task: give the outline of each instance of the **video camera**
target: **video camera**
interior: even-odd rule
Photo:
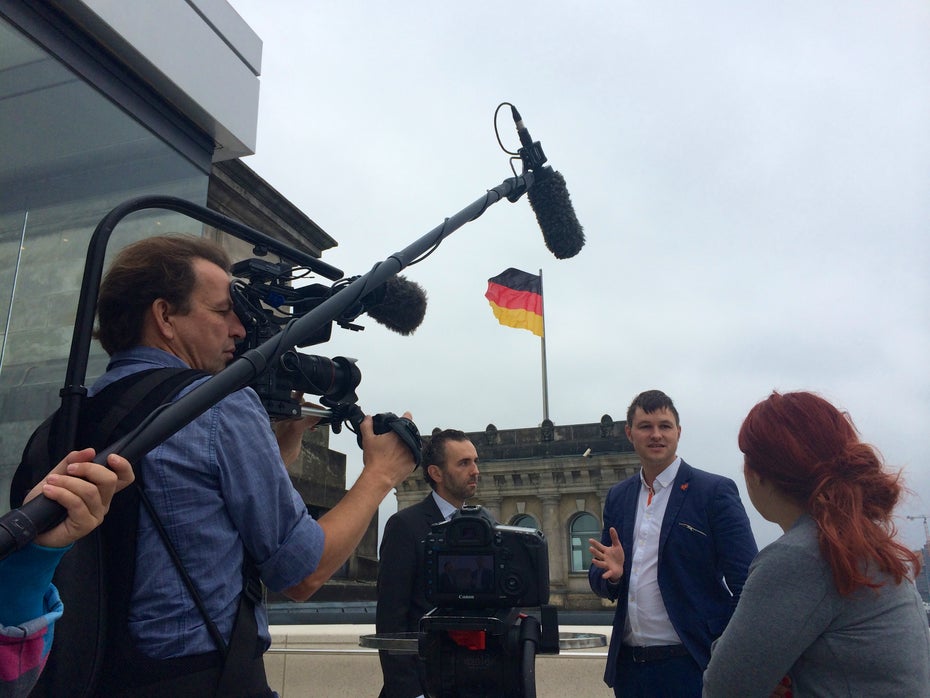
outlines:
[[[362,380],[355,359],[343,357],[330,358],[302,353],[292,349],[282,354],[277,364],[258,376],[252,385],[271,419],[289,419],[315,413],[322,418],[320,424],[329,424],[336,433],[358,399],[355,390]],[[230,290],[235,311],[246,330],[246,338],[237,346],[237,357],[258,346],[282,330],[288,322],[305,314],[347,285],[348,279],[329,287],[318,283],[294,288],[293,282],[309,275],[309,270],[282,262],[276,263],[253,257],[234,264],[231,271],[234,278]],[[366,310],[361,302],[334,321],[344,328],[357,331],[364,328],[351,322]],[[321,397],[320,402],[330,409],[317,411],[303,407],[293,393],[307,393]],[[298,345],[304,347],[327,342],[331,336],[332,322]]]
[[[479,506],[466,505],[446,522],[434,524],[424,540],[424,550],[427,599],[436,606],[419,621],[418,654],[425,663],[428,694],[431,698],[497,698],[535,697],[535,657],[537,653],[559,654],[559,638],[556,608],[547,605],[549,597],[548,548],[544,534],[539,530],[498,524],[486,510]],[[520,610],[539,606],[541,620]]]
[[[283,353],[250,383],[272,421],[314,415],[320,418],[319,425],[329,425],[333,433],[339,433],[344,422],[356,433],[360,448],[363,440],[357,428],[364,418],[355,390],[362,380],[354,358],[308,355],[295,349],[329,341],[333,322],[346,329],[357,331],[365,328],[353,322],[363,313],[367,313],[379,323],[400,334],[412,334],[425,315],[426,297],[420,286],[399,276],[345,306],[339,315]],[[246,336],[237,346],[236,356],[240,357],[260,346],[328,299],[347,288],[359,277],[339,279],[331,288],[319,283],[296,287],[292,283],[308,276],[312,269],[251,257],[233,265],[230,292],[234,310],[246,330]],[[393,430],[410,450],[418,467],[421,459],[421,439],[415,423],[389,412],[373,416],[373,432],[379,435]],[[309,408],[301,404],[300,395],[306,393],[319,396],[325,409]]]
[[[426,588],[427,599],[435,606],[451,608],[501,608],[539,606],[549,602],[548,550],[545,536],[538,530],[497,524],[486,510],[478,506],[465,505],[446,522],[434,525],[425,540]]]

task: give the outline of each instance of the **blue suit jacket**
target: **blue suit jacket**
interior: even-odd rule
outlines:
[[[750,525],[735,484],[731,479],[698,470],[682,461],[670,492],[666,512],[661,526],[657,575],[659,588],[670,620],[686,648],[703,669],[708,665],[711,643],[722,633],[732,614],[744,584],[750,563],[757,551]],[[609,528],[615,527],[626,555],[623,576],[618,585],[611,586],[602,578],[603,570],[592,565],[589,571],[590,586],[597,595],[617,601],[604,681],[613,687],[627,611],[628,582],[633,555],[633,540],[637,501],[642,486],[639,473],[609,489],[604,509],[602,543],[610,545]]]

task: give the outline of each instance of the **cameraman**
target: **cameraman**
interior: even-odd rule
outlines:
[[[144,457],[138,477],[205,606],[203,612],[197,608],[148,513],[139,510],[134,559],[120,559],[119,564],[136,571],[126,620],[135,656],[129,663],[111,645],[109,665],[104,667],[97,695],[212,695],[236,670],[234,688],[223,689],[223,695],[271,696],[261,657],[271,642],[264,605],[244,592],[243,576],[252,567],[266,586],[299,602],[307,599],[343,564],[360,540],[382,499],[413,470],[413,456],[395,434],[374,435],[369,417],[360,426],[364,447],[364,470],[339,504],[315,522],[289,480],[284,460],[298,457],[303,431],[316,422],[312,417],[269,427],[269,419],[253,389],[244,388],[224,398]],[[222,248],[208,240],[187,236],[153,236],[120,250],[100,286],[97,337],[111,358],[106,373],[91,387],[92,394],[131,373],[161,367],[190,367],[217,374],[233,359],[237,341],[246,336],[229,294],[229,258]],[[225,662],[203,618],[208,615],[227,644],[246,643],[248,662]]]
[[[477,450],[463,431],[451,429],[434,432],[424,446],[422,462],[424,477],[433,491],[420,502],[392,515],[386,523],[379,553],[378,598],[376,617],[376,630],[379,635],[404,632],[417,632],[420,618],[433,608],[426,598],[425,562],[423,552],[423,542],[432,525],[446,520],[477,492],[479,474]],[[414,698],[425,694],[426,679],[423,666],[416,655],[379,651],[384,683],[380,698]]]

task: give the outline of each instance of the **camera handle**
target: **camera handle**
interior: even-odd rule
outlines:
[[[385,434],[393,431],[410,451],[415,461],[414,469],[420,467],[422,458],[422,441],[417,427],[413,421],[404,417],[399,417],[392,413],[388,412],[373,415],[373,432],[377,435]],[[363,449],[363,440],[359,427],[365,416],[362,410],[356,405],[350,405],[347,420],[356,434],[358,446]]]

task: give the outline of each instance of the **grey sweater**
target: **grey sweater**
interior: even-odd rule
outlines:
[[[731,697],[737,698],[768,697],[784,675],[791,675],[793,698],[848,696],[899,696],[909,698],[930,697],[930,631],[925,610],[912,582],[906,580],[899,584],[877,573],[872,579],[886,582],[879,590],[859,589],[846,598],[838,594],[828,562],[820,554],[815,521],[804,515],[786,534],[760,552],[750,566],[749,575],[736,610],[723,635],[713,644],[711,660],[704,676],[704,698]]]

